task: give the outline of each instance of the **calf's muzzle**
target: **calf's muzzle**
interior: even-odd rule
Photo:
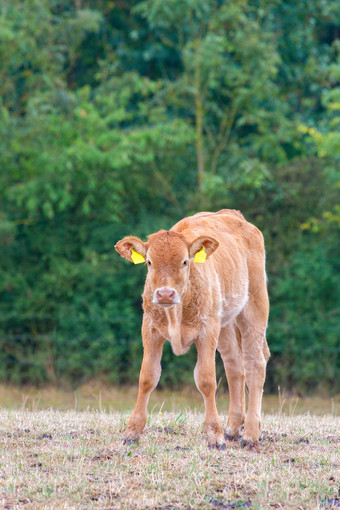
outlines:
[[[180,301],[178,293],[175,289],[167,287],[162,287],[157,289],[156,288],[153,299],[153,303],[168,306],[175,304],[178,304]]]

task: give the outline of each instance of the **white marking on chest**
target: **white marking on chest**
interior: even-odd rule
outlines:
[[[167,338],[171,344],[173,351],[177,356],[184,353],[181,337],[181,320],[182,318],[181,309],[172,308],[165,310],[168,322],[168,336]]]
[[[174,338],[180,336],[180,327],[178,327],[174,324],[169,323],[168,328],[168,340],[170,341]]]
[[[167,340],[168,339],[172,347],[173,352],[177,355],[181,355],[187,352],[192,342],[197,335],[189,330],[187,330],[182,323],[182,309],[176,309],[172,310],[170,309],[166,311],[168,322],[167,328],[168,332]]]
[[[248,291],[248,284],[243,292],[238,293],[234,293],[222,300],[222,304],[221,321],[221,326],[223,327],[225,326],[237,317],[238,314],[242,311],[246,304],[249,298]]]
[[[219,297],[219,317],[222,318],[223,308],[223,300],[224,302],[222,295],[220,280],[218,275],[216,275],[217,290]]]

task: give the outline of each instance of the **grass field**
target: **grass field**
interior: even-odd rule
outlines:
[[[135,387],[119,388],[102,383],[97,380],[79,387],[76,391],[58,389],[52,386],[39,389],[35,388],[0,385],[0,406],[12,409],[24,408],[32,410],[43,410],[51,408],[62,411],[69,410],[83,411],[87,410],[113,412],[122,412],[131,411],[135,405],[138,389]],[[329,414],[340,416],[340,394],[334,397],[322,396],[316,396],[303,398],[286,394],[285,390],[279,390],[276,395],[265,395],[263,399],[263,413],[268,414],[284,413],[288,415],[303,414],[307,412],[320,415]],[[194,386],[185,388],[180,391],[157,390],[152,393],[150,401],[149,408],[155,412],[160,410],[177,412],[189,410],[187,409],[204,412],[203,398]],[[220,412],[227,412],[229,402],[227,389],[220,384],[217,391],[217,405]]]
[[[0,508],[20,508],[31,509],[54,508],[159,509],[197,509],[250,508],[254,509],[291,508],[335,508],[340,506],[340,418],[330,414],[322,416],[309,414],[288,416],[283,412],[264,416],[262,440],[257,448],[241,448],[238,441],[227,442],[227,451],[210,450],[202,433],[204,414],[191,410],[177,412],[153,411],[138,445],[123,445],[121,439],[129,414],[119,412],[35,410],[25,408],[14,410],[2,408],[0,430],[1,469],[0,474]],[[225,426],[227,417],[222,413],[222,419]]]

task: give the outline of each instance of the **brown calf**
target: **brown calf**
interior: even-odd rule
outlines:
[[[222,210],[216,213],[200,213],[177,222],[169,231],[162,230],[149,236],[147,243],[134,236],[129,236],[118,242],[115,248],[125,258],[136,263],[146,261],[148,269],[143,296],[144,312],[142,330],[144,353],[139,382],[139,391],[136,406],[130,418],[125,436],[125,441],[137,441],[145,426],[148,400],[160,377],[162,349],[166,339],[170,341],[174,353],[178,356],[187,352],[192,343],[196,345],[198,357],[194,373],[195,382],[204,399],[206,413],[205,428],[209,445],[225,449],[224,436],[215,401],[216,384],[215,367],[215,353],[217,348],[222,358],[229,386],[230,400],[226,438],[238,437],[244,423],[243,443],[257,443],[260,432],[261,402],[267,362],[270,354],[266,340],[266,334],[269,306],[266,283],[264,242],[261,232],[246,220],[240,212],[232,210]],[[245,382],[249,392],[249,406],[245,417]]]

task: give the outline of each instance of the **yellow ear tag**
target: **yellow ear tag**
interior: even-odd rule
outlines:
[[[139,264],[145,262],[145,261],[144,257],[133,249],[130,251],[132,251],[131,258],[134,264]]]
[[[202,247],[201,250],[196,253],[194,258],[194,262],[199,263],[204,263],[206,259],[207,255],[205,251],[204,247]]]

